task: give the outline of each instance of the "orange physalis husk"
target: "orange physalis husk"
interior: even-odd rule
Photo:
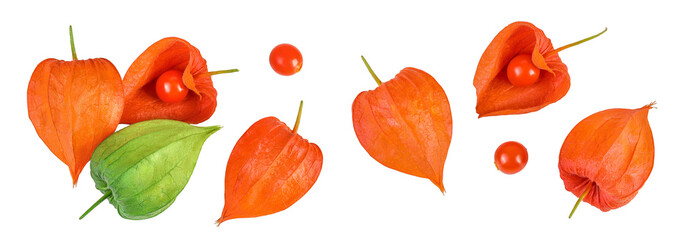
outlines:
[[[286,209],[303,197],[315,183],[320,173],[323,160],[322,153],[318,146],[301,137],[297,132],[301,111],[298,116],[293,130],[275,117],[266,117],[253,124],[236,143],[227,164],[225,176],[225,203],[221,217],[217,222],[219,224],[229,219],[257,217],[272,214]],[[300,102],[300,111],[302,110],[302,102]]]
[[[355,99],[352,108],[353,126],[359,142],[372,158],[387,167],[408,174],[429,179],[444,193],[443,170],[452,135],[452,119],[450,107],[447,97],[444,91],[434,78],[424,71],[414,68],[405,68],[392,79],[383,84],[376,76],[362,57],[369,71],[379,85],[375,90],[361,92]]]
[[[37,133],[53,154],[69,167],[73,185],[77,183],[79,175],[99,143],[115,131],[123,111],[123,88],[120,75],[114,65],[106,59],[101,58],[82,60],[77,60],[74,47],[72,31],[70,30],[73,61],[64,61],[51,58],[43,60],[35,69],[28,84],[27,97],[28,113]]]
[[[150,46],[133,62],[123,78],[125,93],[125,107],[121,123],[129,124],[154,119],[169,119],[182,121],[193,124],[200,123],[210,118],[214,112],[217,104],[216,100],[217,92],[213,86],[211,75],[239,71],[235,69],[212,72],[208,72],[206,61],[201,55],[199,50],[183,39],[173,37],[169,37],[160,40]],[[190,92],[183,101],[176,103],[167,103],[158,98],[155,91],[156,79],[165,72],[173,69],[183,72],[182,80]]]
[[[499,32],[486,49],[479,62],[475,75],[473,83],[476,89],[477,101],[476,110],[480,117],[500,115],[521,114],[537,111],[548,105],[556,102],[566,95],[570,87],[570,77],[567,71],[567,67],[562,61],[557,53],[562,50],[582,43],[598,36],[604,32],[554,50],[551,41],[543,31],[532,24],[527,22],[514,22]],[[506,72],[507,66],[511,59],[520,54],[530,54],[533,63],[540,71],[539,79],[533,85],[522,87],[514,86],[509,81]]]
[[[580,196],[574,209],[575,210],[581,200],[587,202],[605,212],[625,205],[632,200],[648,178],[653,168],[654,152],[654,146],[652,132],[647,118],[648,112],[652,107],[653,103],[637,109],[611,109],[602,111],[589,116],[577,124],[567,136],[561,148],[559,159],[559,166],[560,176],[564,182],[566,190],[571,192],[576,196]]]

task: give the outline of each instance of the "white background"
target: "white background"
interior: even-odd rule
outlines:
[[[102,6],[93,2],[56,2],[3,1],[0,5],[0,65],[4,94],[0,94],[2,106],[2,163],[0,167],[0,239],[55,237],[67,239],[273,239],[478,239],[482,238],[541,239],[623,239],[676,238],[680,211],[678,144],[679,127],[678,62],[680,40],[678,9],[672,2],[638,1],[633,5],[620,0],[607,3],[596,1],[529,2],[509,1],[459,3],[419,1],[307,1],[271,1],[177,2],[111,1]],[[68,170],[39,139],[26,113],[26,89],[33,69],[44,58],[70,59],[67,25],[73,25],[77,52],[80,59],[102,57],[112,60],[122,76],[135,58],[152,43],[169,35],[184,38],[201,50],[210,70],[238,68],[241,72],[212,77],[219,94],[217,112],[201,126],[220,125],[225,127],[206,141],[191,180],[172,206],[156,218],[139,221],[124,220],[106,201],[80,222],[77,217],[101,196],[89,175],[89,164],[82,173],[77,188],[72,188]],[[447,93],[453,112],[453,139],[444,171],[445,197],[427,180],[389,170],[370,158],[356,139],[351,122],[351,104],[357,93],[377,87],[359,58],[363,54],[384,82],[406,67],[418,67],[435,77]],[[658,108],[648,112],[656,147],[655,165],[650,177],[635,199],[623,208],[604,213],[586,203],[581,205],[571,220],[567,216],[577,198],[565,190],[557,168],[559,149],[568,132],[579,121],[592,113],[609,108],[637,108],[656,100]],[[306,100],[299,134],[322,147],[324,163],[320,177],[310,192],[288,210],[259,218],[230,220],[216,227],[224,202],[224,171],[233,145],[248,127],[260,118],[273,115],[292,126],[300,99]],[[534,23],[559,47],[610,28],[602,37],[559,53],[573,78],[570,92],[558,102],[534,113],[478,119],[475,110],[476,97],[472,81],[480,56],[494,36],[505,26],[520,19]],[[530,157],[527,167],[517,175],[504,175],[495,169],[492,156],[499,143],[514,139],[527,146]],[[275,45],[286,42],[296,45],[305,57],[302,71],[291,77],[278,76],[269,66],[268,54]]]

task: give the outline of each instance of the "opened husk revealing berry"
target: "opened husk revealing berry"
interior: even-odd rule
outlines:
[[[213,85],[212,76],[218,74],[237,72],[237,69],[214,71],[209,72],[206,61],[201,55],[198,49],[185,40],[174,37],[168,37],[158,41],[145,50],[132,64],[128,69],[123,79],[125,98],[125,106],[120,122],[127,124],[156,119],[172,119],[194,124],[203,122],[210,118],[216,110],[217,102],[217,92]],[[166,88],[167,92],[159,91],[168,79],[167,73],[174,76],[180,82],[175,82],[174,87],[185,88],[184,96],[174,96],[173,90]]]
[[[189,181],[203,144],[208,137],[221,128],[219,126],[205,127],[197,127],[179,121],[169,120],[151,120],[131,125],[115,133],[102,142],[96,149],[90,162],[91,170],[91,175],[95,182],[96,188],[104,194],[95,204],[82,215],[81,219],[106,198],[116,208],[121,217],[134,220],[151,218],[161,213],[170,206]]]
[[[603,34],[606,30],[592,36],[558,48],[554,50],[550,39],[545,35],[543,31],[532,24],[527,22],[516,22],[509,25],[499,32],[486,49],[480,59],[474,78],[473,84],[476,89],[477,101],[476,110],[480,117],[516,114],[522,114],[537,111],[563,98],[567,93],[571,84],[567,67],[562,61],[558,53],[563,50],[593,39]]]

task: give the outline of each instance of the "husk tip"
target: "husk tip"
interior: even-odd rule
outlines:
[[[217,226],[218,227],[223,223],[227,221],[228,220],[232,219],[233,218],[221,216],[218,220],[215,221],[215,223]]]
[[[643,107],[643,108],[652,109],[652,108],[654,109],[658,108],[655,106],[657,103],[656,99],[655,101],[654,101],[651,103],[644,106]]]
[[[223,128],[223,126],[219,125],[216,125],[212,126],[206,127],[208,130],[208,134],[211,135]]]
[[[440,181],[436,182],[432,181],[433,182],[435,186],[437,186],[443,195],[445,195],[446,191],[444,186],[442,182]]]
[[[76,173],[71,173],[72,179],[72,187],[75,188],[77,187],[78,179],[79,179],[79,175],[74,174]]]

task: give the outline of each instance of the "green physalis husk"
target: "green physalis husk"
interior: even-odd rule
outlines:
[[[117,209],[120,216],[127,219],[139,220],[154,217],[168,208],[187,184],[192,173],[203,144],[207,138],[221,128],[220,126],[204,127],[193,126],[183,122],[171,120],[150,120],[131,125],[113,134],[106,139],[96,148],[90,161],[91,175],[95,182],[96,186],[104,195],[79,218],[81,219],[99,204],[106,199]]]

